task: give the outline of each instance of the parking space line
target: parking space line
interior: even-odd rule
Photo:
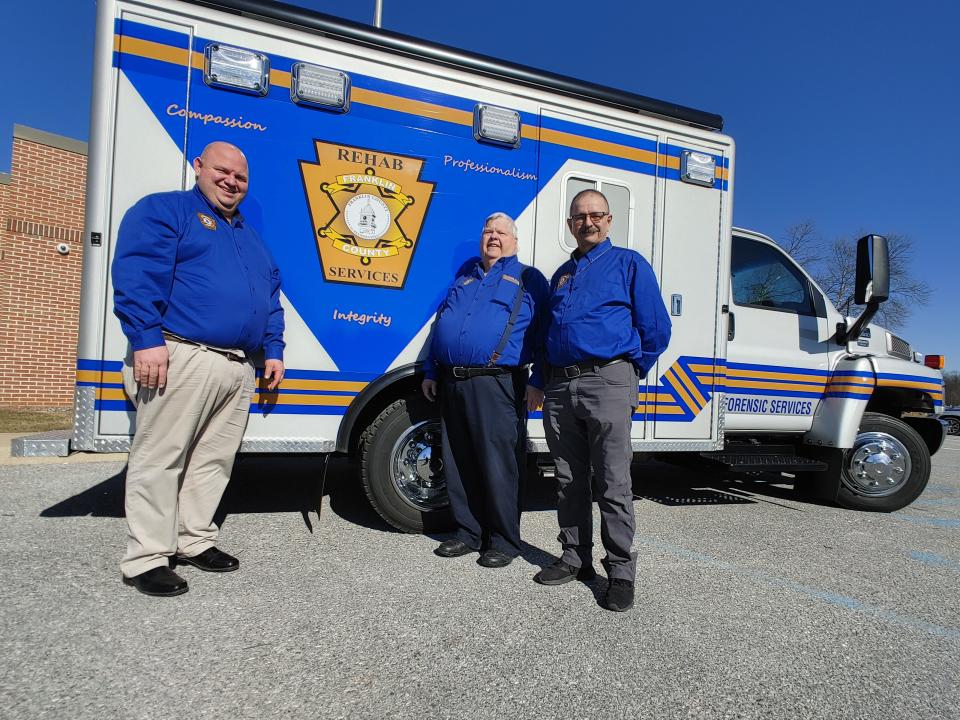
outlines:
[[[960,573],[960,563],[929,552],[913,551],[909,556],[913,559],[923,563],[935,566],[949,568]]]
[[[892,624],[914,630],[925,632],[960,644],[960,629],[942,626],[889,610],[870,605],[852,597],[818,589],[795,581],[758,570],[738,565],[704,554],[693,551],[652,538],[638,535],[636,539],[638,543],[685,560],[695,562],[751,579],[771,587],[795,591],[835,606],[859,613]]]

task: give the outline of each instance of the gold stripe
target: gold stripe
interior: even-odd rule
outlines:
[[[102,400],[126,400],[128,399],[123,389],[115,388],[97,388],[96,393],[96,398]]]
[[[866,394],[872,394],[873,387],[871,386],[866,387],[861,385],[853,385],[841,383],[831,383],[827,388],[827,392],[853,391],[866,392]]]
[[[284,379],[280,385],[281,389],[288,390],[326,390],[348,392],[359,392],[369,384],[365,382],[343,381],[313,380],[305,379]]]
[[[577,148],[611,156],[624,158],[653,165],[657,165],[657,152],[639,149],[606,141],[589,138],[551,129],[542,128],[540,132],[540,141]],[[674,161],[679,167],[679,159],[665,156],[661,160]],[[668,161],[667,166],[671,166]]]
[[[756,371],[732,369],[728,369],[727,374],[728,380],[735,377],[746,378],[765,378],[773,380],[799,380],[806,384],[816,384],[822,386],[826,384],[829,379],[825,377],[819,378],[806,375],[794,374],[776,371]]]
[[[76,373],[76,382],[90,382],[101,383],[101,371],[90,371],[78,370]]]
[[[462,125],[472,126],[473,120],[472,113],[421,101],[409,99],[357,87],[352,87],[351,92],[351,100],[360,103],[449,122]]]
[[[825,386],[821,385],[807,384],[794,384],[778,383],[770,381],[737,380],[728,378],[726,384],[728,388],[732,387],[744,389],[763,389],[790,390],[801,392],[812,392],[821,393],[825,390]]]
[[[697,406],[696,404],[688,394],[683,386],[671,368],[667,372],[664,376],[667,380],[681,396],[682,399],[687,403],[687,407],[691,409]]]
[[[881,379],[877,382],[878,386],[890,386],[916,388],[928,390],[935,392],[939,391],[942,392],[939,385],[934,381],[909,381],[893,379]]]
[[[707,400],[694,385],[692,381],[687,377],[686,373],[681,373],[681,368],[678,366],[673,368],[675,375],[681,380],[692,396],[697,402],[696,404],[698,413],[707,404]]]
[[[698,376],[704,375],[709,376],[719,377],[721,378],[726,376],[726,369],[724,366],[714,365],[690,364],[689,369]]]
[[[272,405],[343,406],[349,406],[355,397],[351,396],[311,396],[279,394],[275,395],[256,392],[253,398],[253,403],[260,404],[267,406]]]

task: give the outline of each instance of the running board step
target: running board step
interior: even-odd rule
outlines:
[[[753,452],[742,453],[732,452],[701,452],[701,457],[724,465],[732,472],[798,472],[823,471],[828,469],[828,465],[821,461],[792,454],[768,454]]]

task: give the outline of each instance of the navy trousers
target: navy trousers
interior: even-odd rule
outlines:
[[[495,550],[514,557],[520,553],[520,483],[525,469],[527,412],[525,403],[526,371],[458,380],[446,371],[440,376],[440,394],[442,429],[442,456],[451,512],[457,528],[456,537],[470,547],[481,550]]]

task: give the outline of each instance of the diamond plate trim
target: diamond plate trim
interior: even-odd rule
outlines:
[[[93,445],[92,450],[99,453],[124,453],[129,452],[131,441],[131,437],[122,436],[117,437],[107,437],[95,438]]]
[[[336,449],[336,440],[300,439],[261,439],[244,440],[241,444],[240,453],[333,453]]]
[[[10,449],[12,457],[65,457],[69,455],[70,449],[71,430],[59,430],[40,433],[12,439]]]
[[[95,443],[96,429],[95,425],[96,417],[95,407],[96,387],[81,386],[75,388],[74,423],[72,441],[72,447],[76,450],[96,450]]]

